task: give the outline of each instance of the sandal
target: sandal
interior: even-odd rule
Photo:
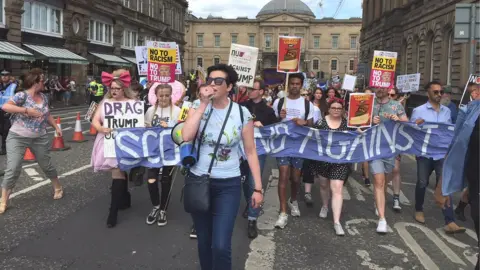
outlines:
[[[3,214],[7,209],[7,203],[5,202],[0,202],[0,214]]]
[[[63,187],[58,188],[60,189],[54,189],[54,194],[53,198],[54,200],[58,200],[62,198],[63,198]]]

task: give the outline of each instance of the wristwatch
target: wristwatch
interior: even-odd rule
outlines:
[[[257,189],[253,189],[253,191],[259,193],[263,195],[264,191],[263,189],[259,190]]]

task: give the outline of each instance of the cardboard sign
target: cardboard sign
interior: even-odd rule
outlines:
[[[146,46],[136,46],[135,49],[135,53],[137,65],[138,72],[139,76],[145,76],[147,75],[148,67],[148,50]]]
[[[351,75],[345,74],[343,80],[342,86],[341,88],[345,90],[354,91],[357,77]]]
[[[374,51],[374,57],[372,63],[372,67],[369,86],[376,88],[392,88],[395,86],[394,82],[396,65],[397,57],[397,52],[379,51]]]
[[[175,80],[176,54],[177,53],[175,48],[148,48],[148,81],[154,82],[165,83],[174,82]]]
[[[396,85],[399,90],[404,93],[417,91],[419,90],[420,82],[420,73],[415,73],[417,74],[413,74],[401,75],[397,76],[397,80]]]
[[[176,44],[176,64],[175,73],[176,75],[180,75],[183,74],[182,69],[181,63],[180,58],[181,60],[179,48],[178,44]]]
[[[372,123],[373,108],[375,95],[374,94],[356,93],[350,93],[349,100],[349,104],[347,122],[347,126],[350,128],[360,128],[371,127]]]
[[[232,65],[238,74],[239,78],[237,84],[239,86],[253,87],[253,83],[255,76],[258,54],[258,48],[254,47],[246,46],[232,43],[230,49],[228,65]]]
[[[279,36],[279,42],[277,60],[277,72],[288,73],[294,73],[299,72],[300,68],[300,63],[301,47],[302,37]]]
[[[182,122],[185,121],[188,115],[189,109],[191,108],[192,104],[191,102],[185,101],[184,101],[182,106],[181,111],[179,115],[178,122]]]
[[[103,126],[114,130],[110,133],[105,135],[104,140],[104,158],[116,158],[115,145],[115,135],[118,129],[124,128],[141,127],[145,127],[144,112],[144,101],[139,101],[131,100],[129,101],[105,101],[103,104],[104,115]]]

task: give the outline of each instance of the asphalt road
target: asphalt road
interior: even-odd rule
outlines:
[[[9,209],[0,219],[0,269],[199,269],[196,241],[188,238],[191,221],[189,215],[184,212],[180,199],[182,177],[177,175],[168,214],[168,226],[145,225],[145,219],[151,209],[146,186],[130,187],[132,195],[132,208],[119,212],[119,223],[115,229],[107,229],[105,225],[108,210],[110,177],[108,173],[94,173],[89,164],[94,137],[86,136],[90,141],[83,143],[70,143],[75,123],[76,112],[86,113],[87,107],[63,109],[52,114],[61,117],[65,143],[73,148],[63,152],[51,152],[65,188],[65,197],[58,201],[52,200],[53,190],[36,163],[25,163]],[[263,177],[265,183],[269,183],[263,215],[259,218],[260,236],[251,242],[246,236],[246,221],[240,216],[245,204],[241,204],[233,238],[233,269],[286,269],[473,269],[477,244],[471,220],[458,223],[469,228],[466,234],[447,236],[442,233],[443,217],[434,204],[431,191],[427,193],[425,207],[427,226],[418,225],[413,218],[415,162],[406,156],[402,164],[403,188],[403,211],[395,214],[390,208],[392,197],[388,196],[387,220],[392,232],[386,235],[378,235],[375,231],[377,218],[374,213],[372,192],[358,181],[361,177],[355,173],[346,185],[344,209],[341,219],[347,234],[343,237],[335,236],[332,227],[331,215],[325,220],[319,218],[320,203],[318,192],[313,192],[316,202],[313,208],[308,208],[300,201],[301,218],[290,218],[288,226],[282,231],[272,228],[278,213],[278,200],[276,188],[278,174],[275,161],[269,158]],[[83,132],[88,133],[89,123],[82,120]],[[0,169],[5,167],[5,156],[0,156]],[[434,188],[433,176],[429,187]]]

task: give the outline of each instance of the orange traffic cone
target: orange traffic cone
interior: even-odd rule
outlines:
[[[97,135],[97,131],[94,127],[92,123],[90,126],[89,135],[91,136],[95,136]]]
[[[77,113],[77,116],[75,125],[75,129],[74,131],[72,140],[69,140],[69,142],[76,142],[78,143],[85,142],[87,141],[84,136],[82,131],[81,122],[80,113]]]
[[[64,151],[70,149],[70,147],[64,145],[63,137],[58,135],[55,131],[54,138],[52,144],[51,151]],[[57,117],[56,123],[59,127],[61,130],[61,124],[60,117]]]
[[[36,159],[35,155],[31,152],[30,148],[27,147],[24,155],[24,161],[32,162],[37,160]]]

